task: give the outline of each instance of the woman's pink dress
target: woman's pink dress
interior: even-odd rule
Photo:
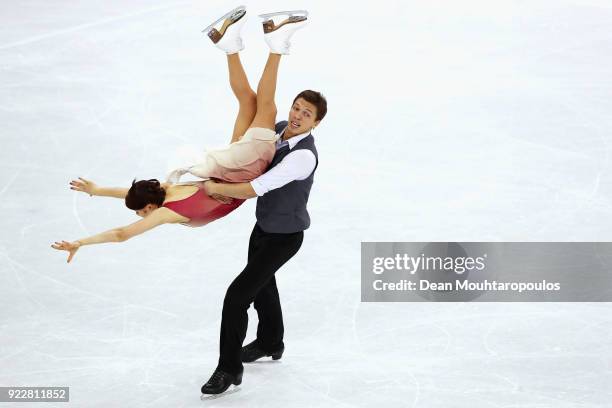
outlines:
[[[208,196],[201,187],[194,194],[184,199],[165,203],[164,202],[163,206],[191,220],[183,224],[193,227],[197,227],[205,225],[228,214],[241,205],[246,200],[238,199],[234,199],[232,203],[228,204],[223,204]]]

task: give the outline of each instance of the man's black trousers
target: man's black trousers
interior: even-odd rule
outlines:
[[[284,329],[279,296],[274,275],[277,270],[298,252],[303,240],[303,231],[287,234],[265,232],[256,224],[250,237],[248,255],[248,263],[244,269],[229,286],[225,296],[221,321],[219,369],[235,375],[243,371],[241,359],[241,349],[247,331],[248,319],[247,311],[253,301],[258,314],[257,340],[260,348],[265,351],[274,352],[283,346],[283,335]]]

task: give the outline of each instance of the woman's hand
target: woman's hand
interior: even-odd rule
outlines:
[[[82,244],[78,241],[70,242],[64,241],[60,241],[62,242],[55,242],[51,247],[58,250],[64,250],[69,252],[69,255],[67,261],[69,264],[72,259],[81,245]]]
[[[97,189],[97,185],[93,182],[80,177],[79,176],[78,180],[72,180],[70,183],[70,189],[72,190],[84,192],[91,196],[95,195]]]

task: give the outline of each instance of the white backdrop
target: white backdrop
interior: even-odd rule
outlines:
[[[610,150],[612,75],[612,9],[608,1],[384,1],[373,3],[333,2],[247,2],[250,18],[245,27],[242,59],[254,87],[267,55],[256,13],[307,7],[311,13],[311,25],[294,36],[292,54],[282,60],[278,90],[279,118],[285,117],[294,95],[305,88],[320,90],[329,98],[329,114],[315,133],[320,159],[309,206],[313,222],[300,253],[277,274],[285,318],[287,351],[281,362],[248,364],[240,391],[202,403],[198,391],[216,366],[221,307],[225,289],[245,264],[248,237],[254,222],[254,201],[227,217],[199,230],[169,225],[124,243],[84,247],[68,266],[64,254],[50,249],[53,240],[73,240],[135,220],[120,200],[90,197],[68,190],[68,180],[83,175],[103,185],[128,186],[133,178],[162,178],[179,152],[227,143],[237,108],[228,85],[225,58],[199,30],[235,4],[217,1],[29,1],[0,3],[0,196],[0,385],[71,386],[71,407],[323,406],[449,407],[609,407],[612,374],[610,305],[597,303],[521,304],[360,304],[360,241],[606,241],[612,239]],[[251,309],[248,340],[254,336],[255,315]]]

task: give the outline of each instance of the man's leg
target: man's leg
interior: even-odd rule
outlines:
[[[256,238],[256,247],[247,265],[240,275],[234,280],[228,289],[224,301],[221,326],[219,369],[234,375],[241,373],[243,369],[241,358],[241,349],[246,333],[248,321],[247,310],[259,292],[274,275],[274,273],[298,251],[302,243],[303,237],[303,232],[291,234],[271,234],[261,231]]]
[[[240,60],[239,53],[227,55],[229,78],[231,88],[239,103],[239,111],[235,123],[232,135],[232,143],[239,140],[244,134],[254,119],[257,109],[257,98],[255,93],[250,86],[249,82]]]
[[[258,314],[257,343],[260,348],[267,352],[274,352],[284,347],[283,340],[284,329],[281,305],[275,278],[273,275],[268,282],[257,294],[254,300],[254,306]],[[257,239],[261,230],[256,225],[251,235],[249,243],[248,261],[250,262],[254,253],[258,250]]]
[[[268,353],[272,353],[284,348],[283,339],[284,329],[281,304],[275,278],[274,275],[263,288],[257,294],[254,301],[254,306],[258,314],[257,343],[262,350]]]
[[[275,95],[277,80],[279,66],[281,58],[280,54],[270,53],[257,88],[257,112],[250,127],[260,127],[274,130],[277,111],[275,100]]]

